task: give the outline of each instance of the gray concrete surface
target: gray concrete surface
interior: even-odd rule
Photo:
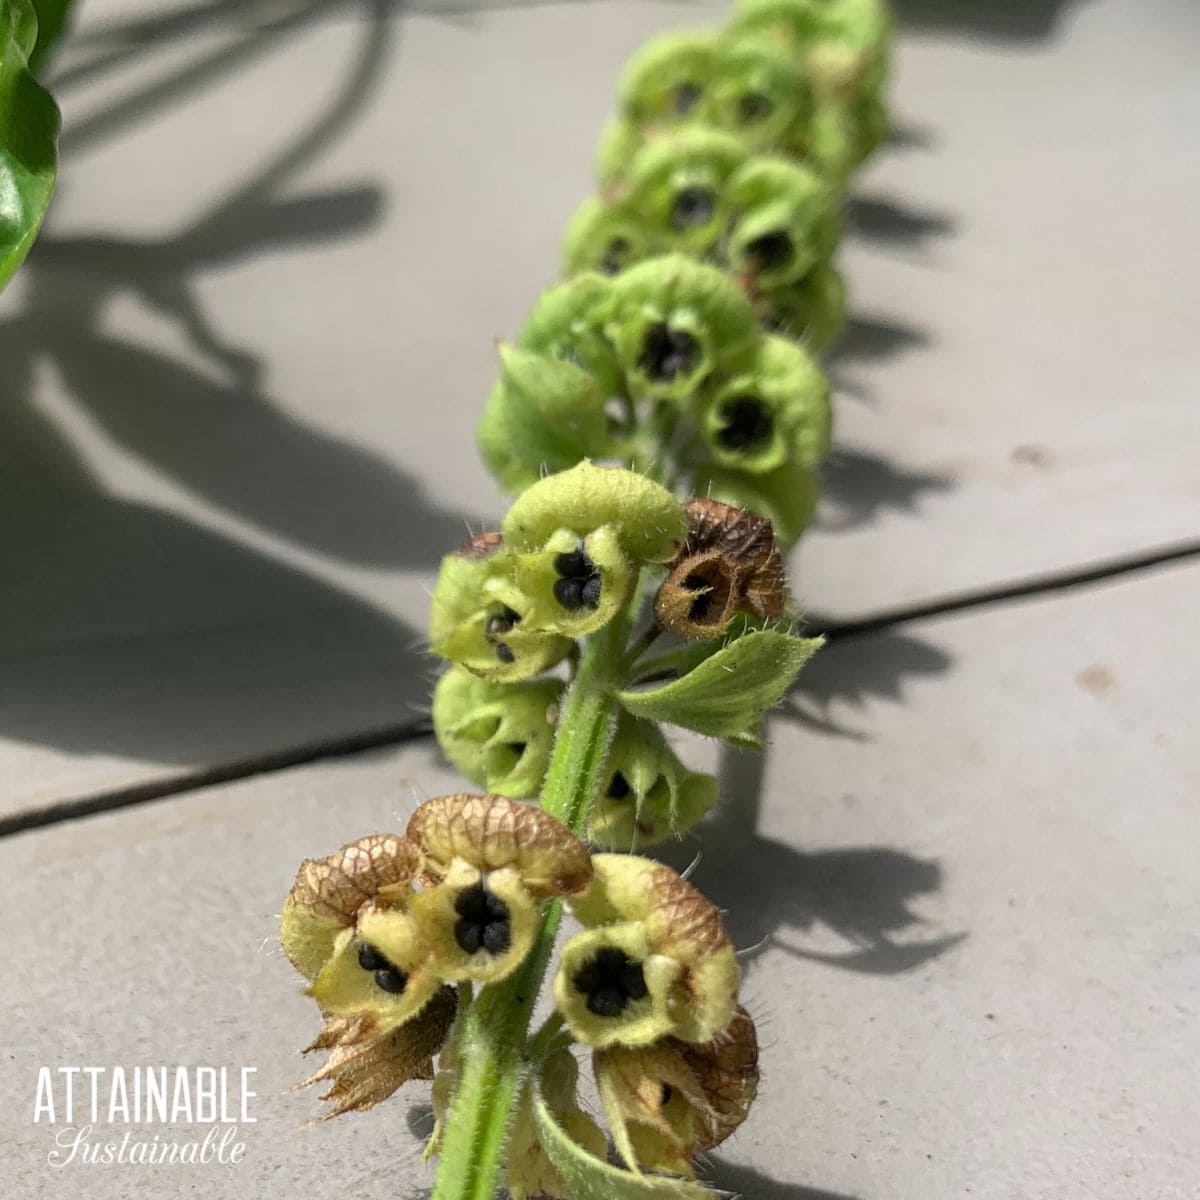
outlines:
[[[742,995],[761,1023],[766,1077],[751,1121],[712,1159],[714,1184],[757,1200],[1011,1200],[1191,1200],[1200,1166],[1196,1143],[1200,908],[1195,869],[1195,798],[1200,779],[1191,712],[1161,699],[1194,691],[1198,675],[1188,645],[1200,596],[1200,567],[1187,566],[1047,599],[920,623],[835,646],[818,658],[797,702],[808,720],[777,717],[761,795],[748,758],[728,769],[723,805],[712,825],[672,852],[681,861],[703,853],[693,880],[723,907],[747,968]],[[416,1083],[373,1112],[298,1131],[319,1109],[313,1094],[282,1095],[305,1069],[296,1051],[314,1032],[316,1014],[273,941],[274,917],[298,860],[371,830],[398,828],[419,799],[457,786],[427,747],[281,773],[0,842],[0,898],[10,919],[0,996],[10,1032],[0,1083],[10,1101],[0,1193],[16,1197],[292,1197],[326,1187],[361,1198],[417,1195],[429,1182],[406,1122],[419,1120],[425,1089]],[[244,1127],[245,1159],[235,1168],[48,1167],[52,1128],[31,1122],[38,1066],[160,1063],[256,1066],[256,1124]],[[914,645],[941,665],[912,677],[900,667]]]

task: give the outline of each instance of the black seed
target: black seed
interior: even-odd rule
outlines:
[[[702,90],[697,83],[686,81],[676,86],[674,93],[674,110],[677,115],[684,116],[692,110],[701,98]]]
[[[617,771],[613,775],[606,792],[606,797],[614,799],[623,799],[629,796],[632,790],[627,780],[621,772]]]
[[[408,981],[408,977],[406,973],[393,965],[389,965],[383,969],[377,970],[374,975],[376,985],[385,991],[394,994],[401,994],[405,991]]]
[[[620,272],[629,256],[632,247],[627,239],[620,237],[614,237],[608,244],[598,266],[604,273],[614,275]]]
[[[670,381],[681,375],[688,375],[694,372],[699,364],[701,349],[697,339],[685,331],[672,329],[664,323],[653,326],[647,333],[638,366],[649,377],[663,381]]]
[[[665,1106],[671,1099],[673,1095],[673,1091],[669,1084],[662,1083],[660,1093],[660,1107]]]
[[[761,271],[783,266],[792,258],[794,251],[792,239],[786,232],[777,230],[763,235],[748,242],[745,247],[745,253],[752,262],[755,270]]]
[[[748,92],[740,97],[737,104],[737,119],[744,124],[754,124],[767,119],[774,110],[774,105],[770,99],[760,93]]]
[[[473,954],[484,948],[492,954],[502,954],[511,946],[511,920],[509,910],[504,901],[487,890],[483,884],[478,884],[460,893],[453,906],[461,919],[455,923],[455,939],[466,954]]]
[[[484,927],[483,938],[484,948],[489,952],[496,955],[502,954],[508,950],[511,944],[511,929],[507,922],[493,922]]]
[[[497,643],[495,646],[495,653],[497,658],[502,662],[508,664],[515,662],[515,655],[509,646],[504,643]]]
[[[455,923],[455,939],[464,952],[472,955],[482,948],[484,927],[469,921],[464,918]]]
[[[773,423],[771,415],[756,397],[741,397],[726,405],[722,411],[727,425],[718,433],[718,439],[725,448],[739,450],[767,440],[773,432]]]
[[[703,592],[707,592],[711,590],[712,584],[708,578],[698,573],[690,573],[682,582],[682,587],[688,591]]]
[[[373,972],[386,968],[391,965],[384,955],[375,947],[368,943],[363,942],[358,947],[358,963],[363,970]]]
[[[605,947],[599,951],[593,960],[578,971],[572,981],[576,990],[587,996],[587,1009],[598,1016],[613,1017],[620,1015],[630,1000],[642,1000],[648,995],[641,963],[630,959],[623,951],[612,947]]]
[[[576,611],[584,606],[583,593],[584,581],[572,578],[564,578],[556,581],[553,587],[553,595],[561,606],[569,611]]]
[[[623,992],[616,986],[604,986],[589,994],[587,1005],[588,1009],[597,1016],[616,1017],[624,1010],[627,1000]]]
[[[702,187],[693,186],[684,188],[677,193],[671,210],[671,223],[676,230],[683,230],[705,226],[712,220],[716,206],[715,198],[711,190]]]
[[[555,570],[560,576],[576,579],[585,579],[593,573],[595,567],[586,552],[581,546],[573,550],[556,555],[553,564]]]
[[[582,605],[595,611],[599,606],[602,588],[601,577],[597,574],[589,577],[583,584],[581,591]]]
[[[520,615],[508,607],[503,607],[500,611],[491,615],[486,622],[485,631],[488,636],[492,636],[510,631],[520,621]]]

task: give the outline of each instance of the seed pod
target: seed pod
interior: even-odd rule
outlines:
[[[563,241],[563,272],[571,275],[583,271],[595,271],[614,276],[628,266],[664,249],[663,245],[654,239],[636,207],[628,199],[611,203],[597,197],[591,197],[583,202],[569,221]]]
[[[333,1108],[309,1124],[316,1124],[349,1111],[366,1111],[389,1097],[408,1079],[433,1079],[433,1057],[443,1047],[456,1015],[457,1001],[455,990],[445,986],[436,993],[419,1016],[383,1036],[376,1035],[372,1018],[330,1018],[321,1034],[304,1052],[326,1049],[332,1051],[324,1066],[296,1087],[304,1087],[330,1081],[330,1087],[320,1100],[332,1102]]]
[[[491,983],[505,978],[523,962],[537,934],[539,903],[546,896],[582,890],[591,878],[590,860],[586,848],[567,828],[540,809],[495,796],[441,796],[421,806],[410,821],[409,835],[424,851],[422,882],[427,889],[414,896],[412,911],[440,978]]]
[[[701,256],[710,253],[715,247],[725,219],[724,199],[727,182],[746,160],[746,151],[737,138],[718,129],[703,126],[686,128],[649,141],[631,163],[628,182],[630,203],[660,246]]]
[[[668,126],[687,120],[703,119],[706,111],[706,93],[716,69],[719,34],[715,31],[689,31],[663,34],[649,40],[631,57],[623,71],[618,86],[618,109],[624,117],[641,127]]]
[[[803,345],[813,354],[821,353],[833,343],[844,327],[846,314],[845,286],[840,274],[829,263],[820,263],[796,283],[779,287],[766,288],[760,278],[755,285],[754,302],[765,328]]]
[[[645,1045],[670,1035],[689,1041],[708,1041],[729,1022],[734,1009],[739,976],[737,961],[716,908],[669,867],[636,856],[604,854],[593,856],[594,883],[587,893],[570,901],[572,910],[586,929],[566,942],[554,986],[555,1001],[577,1039],[592,1046]]]
[[[461,794],[440,797],[425,802],[412,814],[406,836],[423,851],[422,882],[431,887],[447,874],[454,859],[459,858],[484,871],[514,866],[527,889],[536,896],[565,895],[581,892],[589,886],[592,873],[589,854],[584,844],[561,823],[540,808],[493,795],[481,796]]]
[[[547,1197],[551,1200],[573,1200],[573,1196],[550,1161],[537,1136],[531,1105],[531,1088],[526,1084],[518,1101],[506,1154],[506,1185],[511,1200],[527,1200],[531,1197]],[[603,1159],[607,1150],[607,1139],[598,1125],[579,1106],[576,1094],[579,1067],[569,1049],[563,1046],[548,1054],[541,1068],[542,1096],[557,1122],[571,1139],[591,1155]]]
[[[606,392],[590,372],[575,363],[530,350],[500,344],[501,378],[490,396],[480,429],[481,445],[488,457],[488,464],[506,487],[526,486],[536,481],[544,471],[564,470],[588,455],[604,456],[611,453],[605,410]]]
[[[499,685],[479,678],[455,666],[441,677],[434,691],[432,713],[434,729],[444,754],[466,777],[490,792],[519,799],[538,795],[555,735],[557,707],[565,685],[557,679]]]
[[[671,1037],[644,1047],[614,1046],[595,1051],[592,1061],[598,1088],[618,1152],[632,1169],[663,1171],[692,1177],[691,1159],[722,1143],[746,1118],[758,1085],[758,1058],[755,1028],[744,1008],[738,1007],[729,1025],[710,1042],[695,1045]]]
[[[498,533],[482,534],[443,559],[431,604],[430,633],[432,651],[479,676],[501,682],[528,679],[556,664],[570,652],[573,642],[552,632],[535,628],[526,620],[531,603],[515,584],[516,560],[505,548]]]
[[[605,767],[606,783],[590,817],[588,833],[592,842],[608,848],[631,851],[687,832],[711,809],[716,799],[716,781],[711,776],[690,772],[678,759],[655,724],[622,713]]]
[[[792,463],[810,469],[818,464],[829,448],[831,424],[830,390],[826,378],[804,349],[785,338],[768,334],[760,342],[753,368],[731,379],[709,394],[701,424],[708,453],[719,466],[764,475]]]
[[[566,529],[580,539],[603,527],[613,527],[620,547],[635,562],[663,562],[671,558],[687,531],[681,504],[668,490],[633,471],[596,466],[585,460],[572,469],[547,477],[521,494],[511,506],[502,524],[505,541],[516,553],[542,550],[556,532]]]
[[[515,343],[522,349],[577,365],[590,374],[605,397],[618,393],[621,388],[621,374],[613,352],[603,334],[603,322],[611,297],[611,284],[602,274],[582,272],[542,293],[524,321]]]
[[[417,894],[411,893],[405,895],[405,909],[373,901],[358,909],[353,928],[344,929],[334,940],[332,954],[307,990],[326,1014],[344,1018],[370,1017],[374,1031],[382,1037],[417,1015],[433,997],[442,982],[431,966],[431,952],[409,910]]]
[[[797,282],[818,264],[831,258],[841,237],[837,192],[812,170],[783,157],[761,156],[752,158],[728,180],[728,204],[736,216],[729,227],[725,250],[731,269],[755,288],[767,289]]]
[[[280,932],[282,948],[293,965],[311,981],[332,955],[334,941],[339,932],[353,926],[359,910],[374,899],[399,901],[406,892],[420,865],[420,852],[413,843],[396,834],[375,834],[350,843],[323,859],[302,861],[281,915]]]
[[[752,306],[739,287],[722,271],[677,253],[650,259],[631,267],[613,280],[613,306],[605,327],[632,390],[639,395],[681,404],[694,395],[698,387],[716,371],[735,373],[747,368],[754,356],[758,338]]]
[[[775,543],[770,522],[748,511],[700,497],[686,504],[690,534],[657,594],[655,604],[656,617],[665,628],[686,637],[714,638],[725,632],[738,614],[745,613],[764,621],[777,619],[783,612],[786,594],[783,564]]]
[[[712,124],[735,135],[746,149],[754,153],[785,151],[799,156],[805,154],[815,103],[809,79],[794,57],[782,47],[760,37],[735,37],[723,39],[719,51],[720,69],[716,72],[710,91]]]

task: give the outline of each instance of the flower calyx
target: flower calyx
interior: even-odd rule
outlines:
[[[689,524],[689,536],[655,597],[655,614],[661,626],[688,638],[716,638],[726,632],[738,614],[747,614],[765,622],[779,618],[783,613],[786,596],[784,568],[769,521],[746,510],[704,497],[690,500],[685,507]]]

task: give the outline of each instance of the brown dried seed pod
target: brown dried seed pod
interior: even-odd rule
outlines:
[[[485,532],[474,536],[459,546],[455,552],[460,557],[477,559],[483,558],[500,549],[503,543],[502,533],[497,532]]]
[[[290,895],[291,901],[297,906],[311,911],[313,915],[334,920],[345,926],[353,924],[357,912],[366,902],[405,890],[420,866],[420,851],[411,841],[396,834],[374,834],[349,843],[325,858],[303,860],[297,873]]]
[[[731,1135],[745,1119],[756,1092],[759,1077],[756,1029],[748,1013],[739,1004],[728,1027],[708,1044],[692,1044],[672,1037],[665,1040],[681,1056],[693,1073],[712,1110],[712,1116],[705,1122],[707,1135],[694,1146],[693,1153],[702,1153],[718,1145]]]
[[[706,897],[669,867],[656,863],[645,874],[643,880],[648,906],[645,921],[654,938],[664,949],[686,943],[693,954],[701,955],[713,952],[730,943],[718,909]]]
[[[669,573],[655,598],[656,617],[664,627],[683,636],[711,638],[723,633],[738,612],[747,612],[765,621],[781,616],[786,598],[784,570],[770,522],[752,513],[709,498],[695,498],[685,505],[690,531],[680,552],[669,566]]]
[[[593,874],[587,847],[565,826],[538,807],[496,795],[459,794],[435,798],[418,807],[408,824],[407,837],[421,848],[424,856],[421,881],[430,887],[444,878],[453,859],[460,858],[482,871],[516,867],[527,890],[536,895],[572,895],[586,890]]]
[[[369,1015],[349,1018],[331,1017],[322,1032],[304,1052],[329,1048],[332,1052],[323,1067],[297,1086],[304,1087],[331,1079],[330,1089],[320,1099],[333,1102],[333,1108],[315,1120],[312,1125],[349,1111],[366,1111],[394,1093],[408,1079],[433,1079],[433,1058],[444,1045],[457,1011],[457,997],[454,988],[442,987],[416,1017],[380,1038],[374,1034],[375,1018]]]

